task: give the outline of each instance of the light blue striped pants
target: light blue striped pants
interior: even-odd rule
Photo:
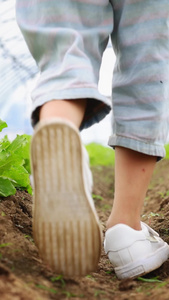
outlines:
[[[38,120],[39,107],[51,99],[75,99],[88,98],[88,104],[85,116],[81,129],[88,127],[102,119],[112,109],[108,99],[98,92],[98,86],[99,71],[103,52],[110,36],[116,56],[116,64],[114,70],[112,94],[113,116],[113,133],[109,141],[109,145],[126,147],[150,155],[164,157],[165,153],[164,146],[169,130],[169,0],[61,0],[16,0],[16,13],[17,21],[22,31],[29,48],[40,69],[40,75],[36,87],[32,93],[33,105],[32,120],[34,125]]]

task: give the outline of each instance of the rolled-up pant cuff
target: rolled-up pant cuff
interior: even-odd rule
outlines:
[[[163,145],[151,143],[152,142],[147,142],[118,135],[112,135],[109,139],[109,143],[108,141],[109,146],[113,147],[114,148],[117,146],[127,148],[144,154],[152,156],[156,156],[158,161],[163,158],[164,158],[166,153]]]

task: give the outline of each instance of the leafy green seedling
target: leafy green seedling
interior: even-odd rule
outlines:
[[[24,250],[20,249],[12,249],[12,252],[22,252]]]
[[[159,213],[155,213],[151,212],[148,216],[149,218],[154,217],[159,217],[161,215]]]
[[[68,291],[63,291],[62,294],[64,294],[68,297],[66,298],[77,297],[77,295],[72,293]]]
[[[2,217],[6,216],[5,212],[2,211],[1,214]]]
[[[113,273],[113,270],[109,270],[111,271],[107,271],[104,273],[108,274],[108,275]]]
[[[164,282],[159,283],[156,288],[160,288],[168,284],[165,280]]]
[[[11,243],[2,243],[4,244],[0,244],[0,248],[8,247],[9,246],[13,244]]]
[[[92,195],[93,199],[96,200],[94,199],[99,200],[101,200],[102,202],[103,198],[103,197],[99,195],[93,194]]]
[[[136,278],[140,281],[151,283],[158,282],[158,283],[162,283],[162,281],[158,279],[158,275],[157,277],[151,278],[152,279],[140,277]]]
[[[91,279],[89,280],[95,281],[95,279],[92,275],[88,274],[90,275],[86,275],[86,278]]]
[[[158,193],[163,199],[165,196],[165,192],[158,192]]]
[[[0,196],[5,197],[15,194],[16,188],[20,189],[24,189],[31,193],[32,191],[30,184],[30,178],[29,180],[30,170],[30,161],[29,152],[31,136],[25,135],[18,135],[13,141],[9,141],[8,137],[6,136],[0,140]],[[8,125],[0,119],[0,131]]]
[[[59,292],[55,290],[55,289],[47,287],[43,285],[36,285],[37,288],[48,291],[54,294],[57,294]]]
[[[30,242],[34,243],[34,242],[33,238],[29,235],[24,235],[25,238],[29,239]]]
[[[63,275],[59,275],[56,277],[52,277],[51,280],[53,282],[60,281],[63,289],[64,286],[65,287],[66,284],[63,278]]]
[[[95,290],[94,296],[97,297],[100,295],[102,295],[107,294],[105,292],[101,290],[97,290],[96,292]]]
[[[111,210],[111,206],[107,204],[106,204],[102,206],[102,211],[104,212],[108,210]]]
[[[140,287],[136,288],[136,292],[139,293],[141,293],[143,288],[142,287],[141,285]]]

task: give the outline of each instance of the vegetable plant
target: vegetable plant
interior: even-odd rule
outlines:
[[[7,136],[6,136],[0,140],[0,196],[6,197],[12,195],[16,193],[16,188],[18,189],[27,190],[30,194],[32,191],[29,178],[30,174],[30,159],[29,152],[31,136],[24,134],[22,135],[17,135],[13,141],[10,141]],[[7,126],[6,122],[0,120],[0,132]]]

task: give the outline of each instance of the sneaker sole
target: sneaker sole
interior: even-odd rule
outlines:
[[[142,259],[135,262],[122,267],[118,267],[114,269],[116,274],[119,279],[136,278],[136,277],[144,275],[158,268],[168,259],[169,255],[169,247],[165,242],[165,245],[152,254],[147,257]]]
[[[39,254],[48,265],[58,273],[67,276],[75,276],[84,275],[96,269],[98,264],[101,252],[101,232],[99,223],[96,215],[90,204],[84,187],[84,183],[82,165],[82,146],[78,131],[68,123],[54,120],[39,124],[36,129],[32,139],[31,150],[31,159],[34,182],[33,211],[33,233],[35,242],[39,250]]]

